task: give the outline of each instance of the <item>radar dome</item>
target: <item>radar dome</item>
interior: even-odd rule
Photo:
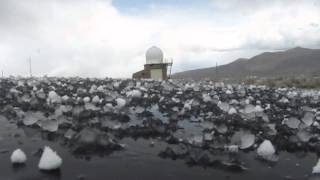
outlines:
[[[153,46],[147,50],[146,55],[146,63],[149,64],[156,64],[163,63],[163,53],[161,49],[155,46]]]

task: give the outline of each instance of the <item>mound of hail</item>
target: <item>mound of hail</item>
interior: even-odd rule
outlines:
[[[11,159],[11,163],[16,164],[22,164],[26,162],[27,158],[25,153],[20,149],[16,149],[15,152],[14,150],[10,158]]]
[[[268,140],[264,140],[260,145],[257,150],[257,154],[262,157],[265,157],[273,155],[275,153],[275,149],[271,142]]]
[[[237,110],[236,109],[232,107],[232,108],[229,109],[228,114],[232,115],[230,114],[236,114],[237,112]]]
[[[69,100],[69,96],[65,95],[62,97],[63,102],[64,101],[65,102]]]
[[[44,150],[41,157],[38,165],[39,169],[44,170],[54,170],[59,168],[62,164],[62,160],[58,154],[49,147],[47,146],[45,146]]]
[[[99,95],[98,97],[97,95],[92,98],[92,103],[97,104],[101,101],[100,100]]]
[[[84,97],[83,100],[85,103],[89,103],[91,99],[89,98],[91,97]]]
[[[255,134],[254,136],[251,132],[247,131],[240,130],[240,131],[235,132],[232,138],[231,139],[231,143],[237,145],[239,145],[239,149],[246,149],[254,145],[255,139]],[[228,128],[223,128],[226,129],[226,130],[222,130],[226,132]],[[226,125],[225,127],[227,127]],[[222,132],[221,130],[220,132]]]
[[[314,173],[319,174],[320,172],[320,158],[317,163],[313,168],[312,174],[313,173],[316,174]]]
[[[118,109],[119,108],[121,108],[125,106],[126,104],[126,100],[121,98],[117,98],[116,101]]]
[[[61,97],[54,91],[50,91],[48,95],[48,101],[51,103],[60,103],[61,101]]]
[[[130,91],[126,93],[128,97],[140,98],[142,95],[142,93],[138,90],[134,90]]]

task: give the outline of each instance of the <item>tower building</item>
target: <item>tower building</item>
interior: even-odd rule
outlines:
[[[169,78],[168,75],[168,67],[170,67],[169,75],[171,73],[172,61],[170,63],[164,61],[164,57],[163,53],[161,49],[155,46],[153,46],[147,50],[146,55],[146,64],[144,65],[144,69],[135,73],[131,76],[135,79],[147,79],[162,80],[166,80]]]

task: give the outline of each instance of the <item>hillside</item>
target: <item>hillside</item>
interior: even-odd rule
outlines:
[[[249,59],[242,58],[225,65],[218,66],[218,68],[214,67],[193,70],[176,73],[173,76],[173,78],[182,78],[199,80],[200,79],[214,79],[217,75],[219,79],[220,78],[237,79],[241,79],[245,78],[249,76],[266,77],[278,77],[305,76],[313,76],[320,75],[320,49],[310,49],[298,47],[289,50],[278,52],[265,52]]]

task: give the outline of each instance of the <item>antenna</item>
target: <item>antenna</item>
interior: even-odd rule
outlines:
[[[4,78],[4,73],[2,69],[1,74],[2,72],[2,78]]]
[[[31,55],[29,58],[29,72],[31,78],[32,76],[32,70],[31,59]]]

